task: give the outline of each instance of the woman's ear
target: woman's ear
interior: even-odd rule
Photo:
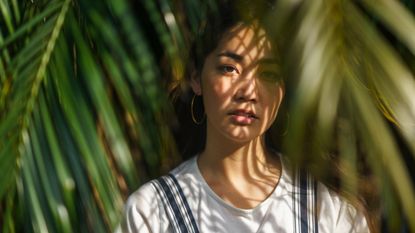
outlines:
[[[196,71],[194,71],[191,76],[190,84],[193,91],[196,95],[202,95],[202,91],[200,77]]]

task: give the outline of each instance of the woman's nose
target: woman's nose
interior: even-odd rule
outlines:
[[[257,88],[256,76],[256,72],[254,69],[240,75],[237,85],[237,89],[235,95],[235,99],[239,101],[245,101],[256,102],[258,97]]]

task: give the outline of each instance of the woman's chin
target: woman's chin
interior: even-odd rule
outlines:
[[[217,135],[215,136],[224,139],[223,144],[226,145],[227,143],[236,144],[246,144],[260,137],[265,131],[261,125],[255,124],[244,125],[242,124],[236,124],[232,122],[227,121],[222,124],[216,125],[216,127],[211,127],[213,133],[212,136]],[[208,132],[209,130],[209,124],[208,126]]]
[[[244,144],[248,143],[253,140],[259,137],[260,134],[259,133],[251,132],[253,131],[245,128],[240,127],[242,128],[235,129],[230,132],[228,132],[226,133],[226,137],[232,142],[239,144]]]

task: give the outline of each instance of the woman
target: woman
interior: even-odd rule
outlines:
[[[187,80],[193,94],[190,103],[190,114],[194,124],[199,126],[195,132],[200,132],[204,135],[189,135],[188,138],[197,138],[191,143],[197,147],[190,149],[194,156],[180,165],[166,176],[145,184],[130,197],[126,205],[125,216],[122,228],[124,232],[329,232],[369,232],[364,215],[346,201],[306,174],[295,170],[266,142],[266,133],[275,120],[285,92],[284,83],[278,71],[279,59],[272,36],[257,15],[248,13],[242,16],[234,5],[230,4],[219,7],[224,12],[218,22],[210,20],[204,26],[194,48],[194,69]],[[203,104],[203,112],[196,110]]]

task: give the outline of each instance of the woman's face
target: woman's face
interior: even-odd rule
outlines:
[[[217,47],[206,57],[200,77],[192,79],[192,89],[198,95],[203,95],[204,106],[207,117],[207,134],[214,137],[223,136],[236,142],[248,142],[264,134],[274,121],[284,93],[284,87],[280,77],[277,60],[274,56],[271,44],[263,30],[254,26],[239,25],[232,28],[224,34]]]

